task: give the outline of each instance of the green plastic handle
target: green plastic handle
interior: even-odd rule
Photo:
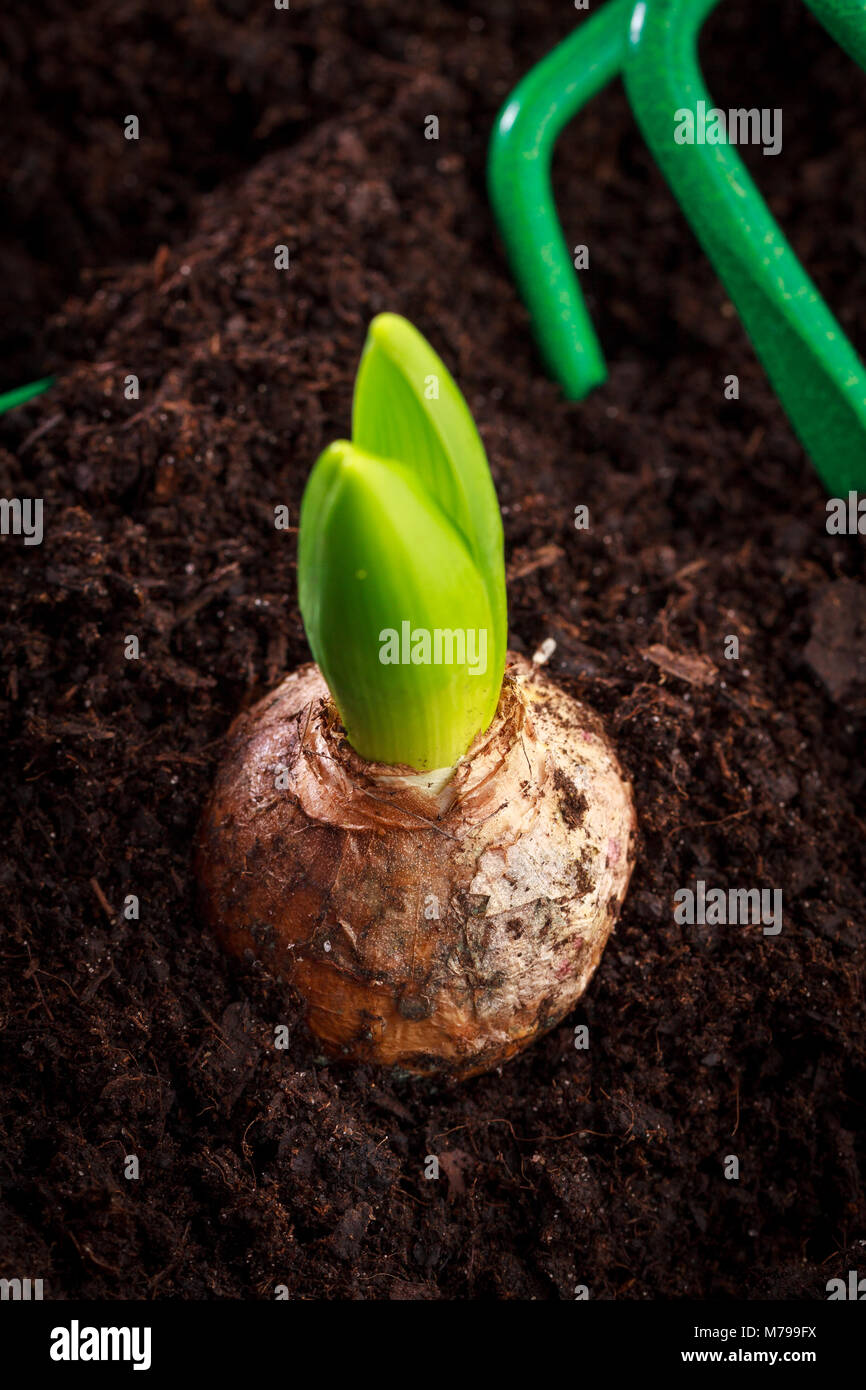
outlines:
[[[735,148],[729,144],[679,144],[674,140],[675,112],[704,100],[707,109],[713,108],[697,60],[697,37],[703,21],[720,0],[642,0],[633,10],[624,75],[630,102],[649,147],[733,301],[792,424],[828,489],[837,494],[866,485],[866,369],[777,225]],[[859,62],[866,44],[866,4],[841,0],[808,0],[817,16]]]
[[[527,75],[513,91],[495,121],[488,161],[488,191],[516,280],[530,312],[535,334],[547,366],[569,399],[581,399],[608,377],[604,358],[576,278],[572,256],[566,244],[556,210],[551,179],[551,160],[556,139],[575,113],[621,71],[626,57],[628,20],[635,0],[612,0],[582,24]]]
[[[859,66],[866,69],[866,0],[805,0],[811,10],[829,33]]]

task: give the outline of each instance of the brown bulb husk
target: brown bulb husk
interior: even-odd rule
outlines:
[[[559,1021],[579,999],[598,963],[626,892],[633,864],[636,825],[632,793],[598,717],[565,693],[525,658],[510,654],[497,715],[447,779],[365,762],[350,747],[319,669],[306,664],[235,722],[200,829],[196,857],[204,918],[232,952],[251,951],[298,990],[306,1002],[309,1027],[332,1056],[399,1066],[413,1072],[469,1076],[502,1062]]]

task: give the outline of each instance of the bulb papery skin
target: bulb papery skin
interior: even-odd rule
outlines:
[[[495,1067],[561,1020],[579,998],[596,968],[625,896],[634,860],[636,829],[632,792],[598,717],[521,656],[510,654],[496,718],[452,769],[427,775],[362,760],[348,743],[323,678],[314,664],[302,667],[234,723],[200,829],[195,857],[204,919],[232,953],[251,952],[296,989],[306,1002],[308,1025],[330,1056],[396,1066],[411,1072],[467,1076]]]

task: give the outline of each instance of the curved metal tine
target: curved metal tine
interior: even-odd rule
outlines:
[[[697,113],[701,100],[708,111],[713,107],[697,61],[697,38],[702,22],[720,0],[641,0],[634,5],[624,77],[631,105],[653,155],[727,289],[795,429],[825,483],[833,494],[866,486],[866,369],[779,229],[738,154],[729,143],[678,144],[675,133],[683,112]],[[822,11],[834,10],[837,23],[841,6],[815,0]]]
[[[488,162],[488,192],[514,275],[531,316],[534,332],[548,368],[569,399],[580,399],[607,378],[604,357],[582,295],[556,210],[551,180],[551,161],[556,138],[575,114],[622,70],[627,44],[627,27],[634,0],[610,0],[524,77],[499,112],[491,138]]]

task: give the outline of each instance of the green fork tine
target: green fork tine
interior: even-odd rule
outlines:
[[[862,0],[806,0],[807,4],[828,32],[858,65],[866,69],[866,3]]]
[[[13,409],[47,390],[54,383],[54,377],[48,377],[14,389],[0,395],[0,414]]]
[[[730,296],[794,428],[830,491],[845,491],[866,483],[866,369],[778,227],[734,146],[728,144],[692,146],[674,143],[674,112],[684,107],[694,111],[701,100],[712,106],[696,57],[699,28],[720,0],[645,0],[634,8],[624,75],[630,103],[649,147]],[[816,14],[836,36],[845,35],[848,52],[862,52],[866,28],[866,5],[858,5],[859,14],[831,0],[807,0]]]
[[[499,113],[491,139],[488,164],[488,190],[516,280],[530,312],[536,336],[547,365],[569,399],[580,399],[607,378],[605,361],[578,283],[556,210],[551,181],[551,164],[554,146],[563,127],[622,70],[626,56],[629,20],[635,0],[611,0],[560,44],[519,83]]]

